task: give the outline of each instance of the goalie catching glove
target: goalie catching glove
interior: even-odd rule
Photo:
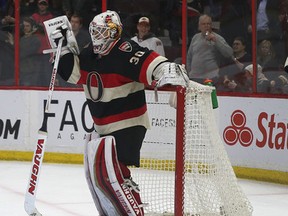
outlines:
[[[160,87],[168,84],[173,85],[189,86],[189,79],[186,71],[184,65],[181,65],[174,63],[165,62],[158,66],[153,73],[154,78],[156,81],[156,87]]]
[[[52,52],[56,51],[58,44],[58,43],[61,38],[65,39],[63,41],[63,45],[61,53],[61,57],[62,56],[68,53],[72,53],[78,56],[80,52],[78,46],[76,39],[72,30],[71,24],[66,16],[61,16],[53,19],[48,20],[44,22],[45,29],[48,36],[50,45],[52,49],[51,48],[50,52]],[[46,49],[46,54],[49,50],[47,51]]]

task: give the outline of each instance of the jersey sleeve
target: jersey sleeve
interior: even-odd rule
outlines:
[[[68,53],[60,58],[60,60],[58,68],[58,73],[61,77],[64,80],[70,83],[75,84],[79,84],[79,81],[81,77],[80,69],[79,60],[78,56],[71,54],[73,53]]]

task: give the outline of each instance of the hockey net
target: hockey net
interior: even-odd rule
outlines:
[[[141,168],[132,168],[132,176],[135,182],[139,184],[142,202],[149,204],[144,208],[145,215],[208,216],[247,216],[252,215],[252,206],[240,188],[223,144],[219,135],[212,107],[211,96],[211,87],[192,82],[188,88],[176,87],[172,90],[157,90],[158,101],[155,101],[155,95],[153,90],[146,90],[146,95],[151,126],[151,130],[148,130],[141,152]],[[177,109],[171,107],[168,102],[171,94],[177,94]]]

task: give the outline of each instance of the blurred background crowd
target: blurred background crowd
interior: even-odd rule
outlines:
[[[187,0],[187,51],[194,36],[200,32],[200,25],[199,18],[203,13],[211,17],[211,31],[220,36],[231,49],[231,56],[222,56],[215,52],[215,56],[219,70],[215,82],[218,91],[252,93],[253,77],[257,78],[257,92],[276,94],[288,94],[288,77],[284,70],[284,63],[288,53],[288,0]],[[70,21],[77,40],[80,45],[80,50],[90,40],[88,29],[89,24],[95,15],[102,11],[102,0],[20,0],[19,67],[19,85],[24,86],[45,86],[49,84],[52,67],[49,55],[42,54],[42,50],[49,48],[43,27],[43,21],[62,15],[67,15]],[[150,19],[150,31],[160,39],[163,44],[165,55],[170,61],[181,63],[182,59],[181,51],[182,41],[182,1],[176,0],[107,0],[107,9],[118,11],[123,23],[123,37],[133,38],[137,32],[137,24],[140,17],[144,16]],[[15,58],[15,0],[0,0],[0,86],[15,86]],[[256,42],[256,62],[252,61],[253,48],[252,31],[252,26],[256,28],[257,37]],[[59,78],[56,85],[65,87],[69,86]],[[252,13],[256,15],[256,23],[252,25]],[[252,3],[256,4],[256,10],[252,11]],[[252,69],[257,68],[256,76]],[[250,67],[254,62],[255,67]],[[187,57],[187,63],[191,60]]]

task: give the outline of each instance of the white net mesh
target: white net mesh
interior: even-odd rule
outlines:
[[[184,145],[183,149],[184,157],[184,171],[181,184],[183,185],[183,201],[180,206],[176,206],[177,209],[182,209],[181,215],[206,216],[248,216],[252,215],[252,208],[248,200],[239,186],[228,157],[219,135],[213,112],[211,100],[211,87],[206,86],[191,82],[190,87],[186,89],[185,97],[184,116],[184,126],[178,125],[176,127],[182,127],[184,136]],[[132,169],[132,178],[139,184],[142,201],[149,204],[145,209],[146,215],[175,215],[175,165],[176,113],[175,109],[170,107],[168,102],[171,92],[163,91],[158,91],[158,102],[155,102],[153,91],[147,91],[147,101],[151,124],[151,130],[148,131],[141,152],[141,168],[136,168]],[[176,106],[181,109],[180,102]],[[177,188],[180,182],[177,182]]]

